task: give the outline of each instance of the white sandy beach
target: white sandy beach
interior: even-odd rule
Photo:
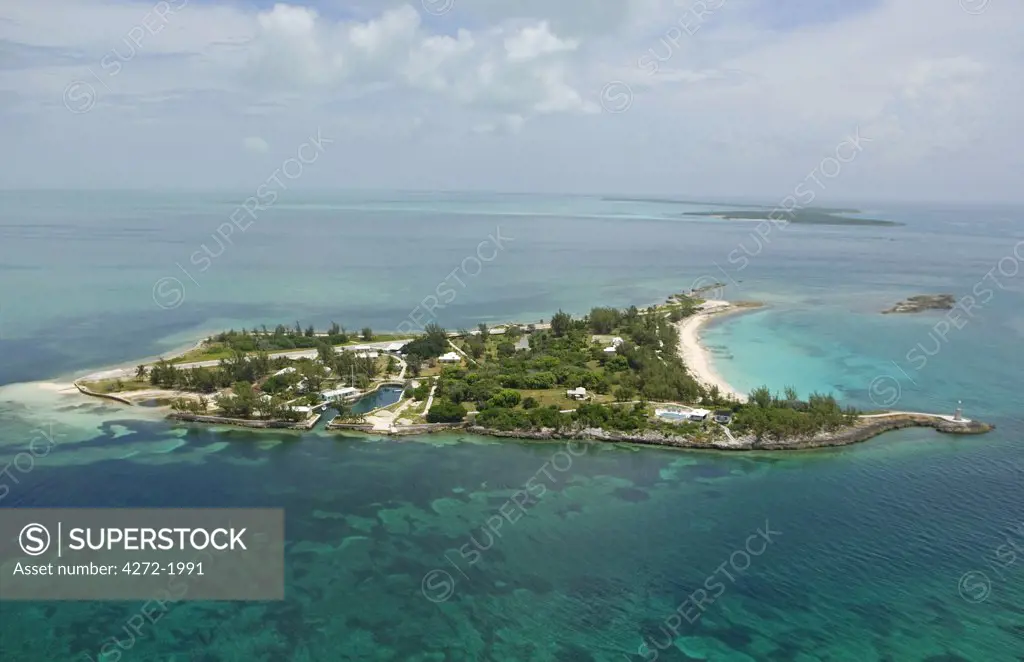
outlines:
[[[703,303],[701,311],[677,323],[680,339],[679,354],[696,380],[708,387],[717,386],[722,393],[731,395],[743,403],[747,400],[746,395],[736,390],[717,373],[711,364],[709,353],[700,343],[699,330],[712,317],[733,313],[748,309],[723,301],[710,300]]]

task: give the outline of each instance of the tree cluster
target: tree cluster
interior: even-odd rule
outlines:
[[[425,325],[423,335],[406,344],[402,351],[410,358],[422,362],[438,357],[449,351],[448,335],[445,329],[435,323]]]
[[[833,396],[812,393],[806,401],[798,399],[795,389],[788,387],[784,395],[772,394],[766,385],[751,391],[747,404],[739,407],[731,427],[735,432],[752,434],[758,439],[783,439],[812,436],[821,432],[831,432],[856,423],[859,412],[852,407],[842,408]]]

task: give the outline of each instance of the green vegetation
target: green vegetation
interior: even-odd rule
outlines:
[[[145,390],[151,388],[151,384],[143,378],[136,377],[135,379],[117,379],[87,382],[81,384],[93,392],[105,394]]]
[[[729,403],[715,390],[706,390],[691,377],[677,354],[678,334],[672,319],[693,313],[697,300],[675,297],[666,306],[637,309],[596,308],[580,320],[561,310],[551,317],[551,330],[532,330],[528,349],[519,349],[503,335],[461,332],[457,342],[477,363],[461,367],[444,367],[440,372],[434,418],[450,420],[454,413],[450,405],[468,404],[477,410],[476,423],[499,430],[527,430],[543,428],[600,427],[612,430],[635,431],[649,427],[647,405],[631,402],[635,399],[704,403],[712,407]],[[447,333],[439,327],[430,331],[437,339],[420,338],[409,346],[413,351],[424,345],[423,356],[436,356],[449,348]],[[566,396],[567,389],[586,388],[587,398],[582,404]],[[605,352],[613,336],[622,339],[615,352]]]
[[[934,294],[932,295],[920,295],[912,296],[905,300],[898,303],[892,307],[883,311],[882,314],[903,313],[915,313],[932,310],[951,310],[957,305],[957,298],[951,294]]]
[[[280,352],[317,349],[320,345],[341,346],[373,341],[382,342],[409,338],[413,336],[390,334],[375,334],[370,327],[364,327],[360,333],[346,331],[343,327],[334,322],[325,332],[319,332],[311,325],[303,329],[297,321],[293,328],[277,325],[272,331],[265,326],[259,329],[235,331],[230,330],[208,338],[201,347],[173,359],[171,363],[187,363],[222,359],[230,356],[237,351],[250,354],[262,351],[276,353]]]
[[[453,402],[447,399],[442,398],[435,401],[426,416],[426,420],[430,423],[455,423],[464,420],[467,414],[467,410],[462,404]]]
[[[212,400],[218,410],[212,413],[231,418],[287,420],[301,420],[306,414],[292,410],[292,406],[320,404],[320,391],[341,386],[353,386],[362,390],[371,385],[382,369],[397,368],[397,361],[392,357],[374,359],[351,352],[337,352],[324,337],[315,338],[316,359],[302,358],[295,360],[285,357],[272,358],[265,350],[249,354],[241,349],[234,349],[215,366],[182,368],[162,358],[147,371],[151,387],[208,395],[224,391]],[[208,403],[200,397],[201,408],[194,399],[185,398],[174,401],[175,410],[196,413],[210,413]],[[140,379],[130,382],[130,387],[135,388]],[[104,392],[118,389],[108,388]]]
[[[411,398],[418,401],[425,401],[429,396],[431,385],[429,381],[422,381],[416,388],[411,390]]]
[[[779,440],[833,431],[856,423],[858,412],[852,408],[842,409],[831,395],[812,394],[804,402],[791,387],[780,396],[763,387],[753,391],[745,405],[695,381],[679,358],[677,321],[696,312],[701,301],[691,292],[672,295],[665,304],[644,309],[596,307],[580,319],[560,310],[552,316],[548,330],[511,326],[494,334],[483,323],[474,331],[463,330],[452,338],[440,325],[431,324],[404,348],[410,377],[422,377],[409,396],[423,403],[436,388],[430,410],[410,412],[410,418],[435,423],[459,423],[473,413],[476,425],[509,432],[550,430],[574,433],[588,428],[627,433],[656,431],[708,442],[725,434],[715,421],[670,421],[654,418],[652,403],[687,403],[709,409],[727,408],[735,414],[730,426],[734,435]],[[298,421],[307,416],[295,407],[321,405],[321,391],[347,386],[364,389],[399,371],[400,363],[393,355],[375,357],[336,351],[336,345],[357,340],[335,323],[325,335],[297,324],[291,329],[279,325],[275,330],[229,331],[213,337],[206,349],[216,346],[224,353],[216,366],[184,368],[162,359],[152,366],[138,365],[132,377],[87,385],[100,393],[145,389],[149,386],[195,394],[172,401],[174,410],[244,419]],[[436,358],[454,348],[468,357],[457,365],[438,365]],[[316,357],[272,357],[269,350],[312,349]],[[347,403],[336,403],[341,421],[362,420]],[[364,340],[379,339],[368,326],[358,336]],[[527,333],[529,343],[516,343]]]
[[[758,440],[767,439],[781,440],[796,437],[810,436],[822,432],[832,432],[855,423],[860,412],[852,408],[842,409],[833,396],[814,393],[805,401],[799,400],[794,389],[789,386],[783,396],[772,394],[766,385],[752,391],[747,404],[737,408],[737,412],[731,427],[736,434],[753,434]]]
[[[437,357],[449,351],[450,347],[447,332],[435,322],[425,325],[423,334],[406,345],[404,351],[408,359],[411,369],[413,362],[420,363]]]
[[[538,429],[545,428],[560,430],[568,428],[572,421],[571,414],[562,414],[556,406],[539,408],[515,409],[492,407],[478,413],[476,420],[476,424],[492,429],[505,431]]]

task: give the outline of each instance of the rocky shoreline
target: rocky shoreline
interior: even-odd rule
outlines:
[[[295,422],[276,420],[258,420],[242,419],[203,415],[181,412],[174,412],[167,415],[168,420],[175,420],[183,422],[223,425],[256,429],[276,429],[309,430],[313,428],[319,420],[322,414],[317,414],[305,421]]]
[[[944,434],[967,435],[981,435],[996,428],[992,425],[977,421],[957,421],[931,414],[915,413],[894,413],[863,418],[852,426],[832,432],[822,432],[810,437],[797,437],[786,439],[757,439],[753,434],[730,438],[726,436],[710,441],[668,434],[654,430],[632,433],[611,431],[600,428],[583,428],[568,430],[543,429],[537,430],[499,430],[465,423],[457,424],[450,423],[397,426],[389,430],[374,430],[372,425],[331,423],[326,428],[330,432],[398,436],[420,435],[460,430],[475,435],[514,439],[544,441],[576,440],[611,443],[621,443],[684,449],[734,451],[793,451],[846,446],[864,442],[890,431],[914,427],[928,427]],[[319,421],[319,415],[299,423],[280,421],[259,421],[181,413],[168,414],[168,419],[184,422],[233,426],[255,429],[276,429],[309,430]]]
[[[918,295],[910,297],[883,311],[882,314],[906,314],[917,313],[932,310],[950,310],[954,308],[956,304],[956,297],[951,294],[937,294],[935,295]]]
[[[479,426],[469,426],[465,428],[467,432],[484,436],[539,440],[578,440],[623,443],[692,449],[739,451],[803,450],[845,446],[863,442],[893,430],[915,427],[930,427],[941,433],[967,435],[983,434],[993,430],[994,426],[976,421],[958,422],[927,414],[894,413],[888,416],[862,420],[853,426],[832,432],[823,432],[813,436],[780,440],[770,439],[759,440],[752,435],[741,436],[731,440],[726,438],[709,442],[696,440],[689,437],[670,435],[657,431],[645,431],[641,433],[613,432],[598,428],[584,428],[576,430],[558,431],[553,429],[501,431]]]

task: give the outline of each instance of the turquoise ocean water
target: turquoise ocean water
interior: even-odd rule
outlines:
[[[261,603],[180,603],[138,633],[124,627],[141,603],[0,603],[0,659],[7,660],[759,660],[1019,660],[1024,653],[1024,444],[1019,351],[1024,335],[1024,210],[872,205],[865,214],[904,222],[902,228],[769,227],[679,216],[706,207],[581,197],[465,194],[294,194],[219,242],[213,236],[247,194],[39,193],[0,193],[0,467],[8,466],[0,507],[93,506],[253,506],[285,508],[288,529],[286,601]],[[719,371],[734,385],[831,391],[858,407],[950,411],[962,400],[965,413],[997,424],[997,431],[978,438],[954,438],[919,430],[892,433],[853,448],[790,454],[730,454],[484,440],[456,435],[396,440],[289,433],[257,433],[171,425],[143,407],[129,410],[59,392],[68,375],[166,352],[219,328],[295,322],[395,329],[411,316],[429,321],[416,306],[445,283],[457,296],[434,316],[449,328],[510,318],[536,321],[560,307],[580,314],[596,304],[648,304],[680,290],[723,282],[719,296],[766,302],[763,309],[713,323],[703,335]],[[881,316],[878,311],[911,294],[943,292],[973,298],[973,310],[962,315]],[[495,536],[484,528],[518,488],[539,475],[547,488],[539,502]],[[692,607],[695,591],[720,584],[715,596]]]

